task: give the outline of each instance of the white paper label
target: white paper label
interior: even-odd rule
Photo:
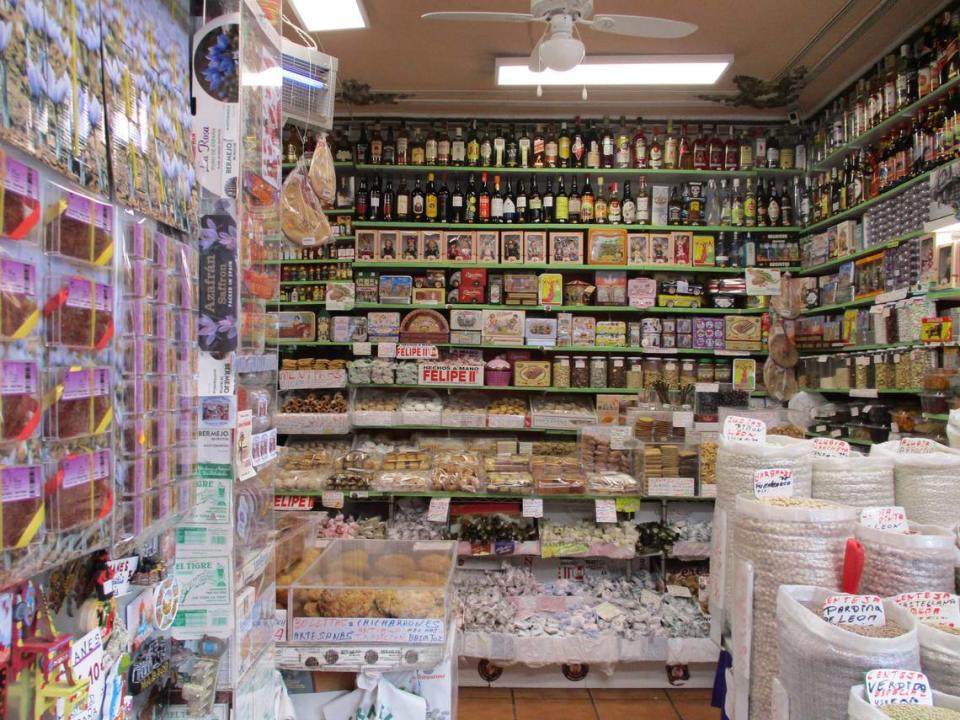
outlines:
[[[108,566],[115,573],[110,585],[115,597],[120,597],[127,594],[129,590],[129,585],[130,579],[137,569],[139,562],[139,556],[136,555],[116,560],[108,561]]]
[[[861,398],[874,399],[878,397],[878,390],[874,388],[861,388],[857,389],[855,388],[849,390],[849,396],[855,398]]]
[[[761,469],[754,473],[754,489],[756,498],[792,497],[794,493],[794,473],[792,469],[782,468]]]
[[[960,627],[960,596],[945,592],[927,592],[918,592],[904,593],[894,597],[894,602],[910,611],[915,617],[931,624],[946,625],[950,627]]]
[[[699,382],[695,384],[695,392],[702,393],[714,393],[719,392],[719,383]]]
[[[372,353],[372,344],[369,342],[354,342],[352,346],[353,354],[357,356],[370,356]]]
[[[674,411],[672,418],[672,426],[676,428],[692,429],[694,425],[694,413],[691,411]]]
[[[681,585],[667,585],[666,589],[669,594],[674,597],[685,598],[693,598],[692,594],[688,587]]]
[[[336,509],[341,509],[344,504],[344,493],[341,491],[323,491],[321,497],[321,505],[324,507]]]
[[[446,523],[449,513],[450,497],[441,497],[439,498],[431,498],[428,509],[427,520],[431,522]]]
[[[627,450],[632,443],[633,438],[632,427],[628,426],[619,426],[611,428],[610,434],[610,450]]]
[[[397,343],[378,343],[378,357],[389,359],[396,358],[397,352]]]
[[[522,516],[528,518],[543,518],[543,498],[523,498],[522,503]]]
[[[850,453],[850,445],[845,441],[832,438],[815,438],[813,442],[813,455],[816,457],[822,457],[826,458],[833,457],[848,457]]]
[[[646,589],[642,589],[640,595],[640,600],[641,604],[654,606],[654,608],[659,608],[662,604],[662,600],[661,596],[654,592]]]
[[[822,606],[822,616],[825,621],[835,625],[844,624],[863,626],[880,626],[886,623],[885,613],[881,598],[875,595],[838,594],[827,597]]]
[[[865,682],[866,693],[868,702],[872,705],[879,706],[894,704],[905,704],[933,706],[933,698],[929,681],[925,674],[916,671],[889,669],[875,669],[867,672]]]
[[[739,416],[731,415],[725,418],[723,429],[724,440],[756,444],[764,444],[766,439],[766,424],[761,420]]]
[[[933,452],[935,445],[933,441],[927,438],[909,438],[901,438],[898,448],[898,453],[905,454],[928,454]]]
[[[614,499],[597,499],[595,502],[595,514],[596,522],[601,523],[616,523],[617,519],[616,508]]]
[[[880,506],[863,508],[860,514],[860,521],[865,527],[905,534],[909,532],[905,509],[900,506]]]

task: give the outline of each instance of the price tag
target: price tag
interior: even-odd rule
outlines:
[[[822,424],[821,425],[817,425],[815,428],[815,432],[820,433],[825,433],[827,430],[827,426]]]
[[[439,351],[436,345],[426,344],[398,344],[396,350],[396,359],[408,359],[412,360],[421,359],[439,359]]]
[[[945,625],[956,628],[960,625],[960,596],[945,592],[926,592],[903,593],[894,597],[894,602],[907,609],[917,618],[937,624]]]
[[[688,294],[689,290],[689,281],[680,279],[682,280],[677,280],[676,286],[677,294],[683,295]]]
[[[668,594],[674,597],[685,598],[692,598],[693,596],[688,587],[681,585],[667,585],[666,588]]]
[[[876,706],[882,706],[894,704],[906,704],[928,706],[933,706],[933,697],[929,681],[926,675],[921,672],[906,670],[884,669],[875,669],[867,672],[865,682],[867,699],[870,704]]]
[[[597,523],[617,523],[616,505],[614,499],[597,499],[595,502],[595,518]]]
[[[449,514],[450,497],[440,497],[438,498],[431,498],[428,509],[427,520],[431,522],[446,522]]]
[[[715,393],[719,392],[719,383],[696,382],[695,385],[695,392],[700,393]]]
[[[516,441],[497,441],[496,446],[496,451],[497,455],[512,455],[516,453],[517,449],[517,445]]]
[[[838,439],[842,437],[843,433],[844,432],[840,429],[835,429],[831,431],[830,432],[830,437],[834,439]]]
[[[633,443],[632,427],[628,426],[617,426],[610,429],[610,450],[627,450]]]
[[[354,342],[352,346],[353,354],[357,356],[370,356],[372,353],[372,344],[369,342]]]
[[[543,518],[543,498],[523,498],[522,503],[522,516],[528,518]]]
[[[761,420],[739,416],[731,415],[725,418],[723,429],[723,436],[726,440],[746,443],[759,444],[765,443],[766,437],[766,424]]]
[[[617,499],[616,497],[615,504],[617,512],[635,513],[639,511],[641,502],[639,498],[631,497],[622,497]]]
[[[344,493],[340,491],[323,491],[321,498],[321,506],[336,509],[341,509],[344,504]]]
[[[778,497],[792,497],[794,493],[794,470],[785,468],[761,469],[754,473],[754,485],[755,497],[760,499]]]
[[[816,438],[813,442],[813,455],[816,457],[830,458],[831,457],[848,457],[850,453],[850,446],[848,442],[842,440],[831,438]]]
[[[694,413],[691,411],[674,411],[672,418],[672,426],[676,428],[692,429],[694,424]]]
[[[845,624],[864,626],[882,626],[886,623],[885,613],[881,598],[875,595],[838,594],[827,597],[822,606],[822,616],[824,620],[834,625]]]
[[[518,442],[518,454],[525,455],[533,455],[533,442],[525,441],[527,442]]]
[[[874,399],[878,397],[878,390],[874,388],[855,388],[849,390],[849,396],[855,398],[865,398]]]
[[[905,509],[900,506],[881,506],[862,508],[860,515],[860,521],[865,527],[905,534],[909,532]]]
[[[898,448],[898,453],[903,454],[928,454],[934,451],[935,445],[933,441],[927,438],[908,438],[901,438]]]
[[[378,357],[388,359],[396,358],[397,352],[397,343],[378,343]]]

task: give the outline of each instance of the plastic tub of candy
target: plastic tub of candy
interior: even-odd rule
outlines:
[[[404,396],[400,404],[401,422],[405,425],[441,425],[442,417],[443,402],[437,392],[429,390],[410,390]]]

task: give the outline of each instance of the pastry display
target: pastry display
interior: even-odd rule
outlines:
[[[329,394],[302,391],[295,393],[287,394],[281,403],[280,412],[293,414],[306,413],[335,414],[345,414],[348,410],[347,400],[341,392]]]
[[[433,484],[433,490],[467,492],[481,492],[483,485],[483,481],[480,457],[473,453],[444,453],[434,457]]]

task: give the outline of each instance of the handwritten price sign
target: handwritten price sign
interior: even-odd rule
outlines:
[[[723,430],[723,436],[725,440],[739,442],[757,444],[763,444],[766,439],[766,424],[761,420],[732,415],[725,418]]]
[[[850,444],[843,440],[832,438],[816,438],[813,442],[813,455],[816,457],[828,458],[839,457],[848,457],[850,454]]]
[[[865,527],[905,534],[909,531],[905,510],[902,506],[883,506],[881,507],[870,507],[861,509],[860,521]]]
[[[754,475],[754,488],[755,496],[759,499],[779,497],[794,497],[794,473],[792,469],[780,468],[757,470]]]
[[[883,626],[886,622],[885,611],[880,597],[873,595],[861,595],[844,594],[828,596],[822,605],[822,615],[824,620],[834,625]]]
[[[894,597],[894,602],[910,611],[917,618],[937,624],[952,627],[960,627],[960,596],[945,592],[926,592],[903,593]]]
[[[867,698],[872,705],[879,706],[894,704],[907,704],[933,706],[933,697],[929,681],[926,675],[920,672],[904,670],[886,669],[876,669],[869,671],[866,675],[865,685]]]

